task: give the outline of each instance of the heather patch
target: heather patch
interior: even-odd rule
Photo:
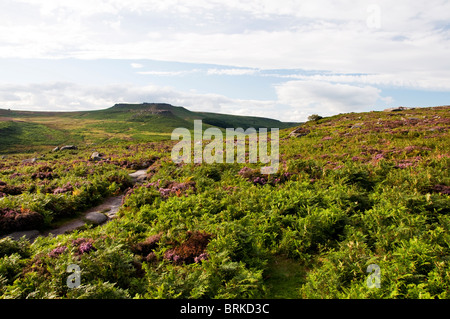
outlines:
[[[37,229],[41,227],[44,223],[44,219],[42,215],[36,212],[26,209],[19,210],[7,209],[0,209],[0,233],[3,234],[16,231],[25,230]]]
[[[207,259],[208,255],[205,251],[208,244],[211,239],[211,234],[203,232],[194,232],[188,231],[186,240],[181,243],[176,243],[172,244],[176,247],[167,250],[164,255],[164,258],[177,264],[181,263],[185,263],[187,264],[196,262],[197,263]]]

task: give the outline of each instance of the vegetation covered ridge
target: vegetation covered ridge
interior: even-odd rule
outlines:
[[[4,236],[14,231],[46,228],[97,204],[109,196],[124,194],[123,203],[116,218],[100,226],[92,225],[55,237],[38,237],[31,243],[28,239],[12,240],[9,236],[0,240],[0,298],[427,298],[450,298],[450,177],[449,106],[380,112],[351,113],[322,118],[316,117],[296,128],[283,129],[280,133],[280,169],[274,175],[261,175],[258,163],[174,164],[170,158],[173,141],[122,141],[112,144],[86,145],[62,151],[36,153],[34,161],[26,161],[32,154],[8,154],[0,163],[0,233]],[[67,269],[71,264],[80,267],[80,286],[67,286]],[[379,289],[368,285],[368,265],[376,265],[380,268]],[[147,178],[132,186],[129,175],[133,170],[147,167]],[[92,158],[94,150],[98,158]]]
[[[300,123],[287,123],[272,119],[249,116],[242,116],[202,112],[194,112],[180,106],[173,106],[169,104],[157,103],[128,104],[122,103],[103,110],[67,112],[41,112],[8,110],[0,109],[0,154],[28,152],[48,150],[63,144],[82,144],[115,143],[119,141],[125,141],[146,142],[170,139],[171,132],[176,128],[180,127],[193,129],[193,120],[202,120],[205,128],[216,126],[222,129],[240,127],[244,129],[251,127],[258,129],[262,127],[282,129],[295,126]]]

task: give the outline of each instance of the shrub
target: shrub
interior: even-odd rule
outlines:
[[[309,116],[308,117],[308,121],[317,121],[323,118],[323,117],[317,114],[313,114]]]
[[[10,185],[7,184],[1,181],[0,182],[0,193],[2,193],[6,195],[18,195],[22,194],[23,190],[23,188],[18,186]],[[1,195],[0,197],[2,197]]]
[[[320,259],[320,264],[307,274],[307,283],[300,288],[300,292],[303,298],[341,298],[345,289],[351,286],[353,282],[362,282],[364,285],[367,278],[366,268],[371,263],[371,252],[365,243],[365,236],[360,232],[353,230],[351,235],[348,239],[340,243],[338,249],[323,253]]]
[[[338,241],[339,237],[342,233],[348,221],[347,216],[344,212],[334,209],[315,209],[306,216],[302,218],[297,219],[292,228],[283,232],[283,238],[280,243],[280,251],[286,253],[294,257],[307,258],[311,253],[315,253],[320,246],[324,246],[333,247]]]
[[[310,159],[308,160],[298,159],[296,160],[290,160],[288,163],[288,171],[295,174],[296,173],[304,173],[308,174],[309,178],[315,179],[319,179],[323,176],[323,172],[322,165],[314,160]]]
[[[13,254],[18,254],[22,257],[29,257],[30,253],[30,244],[26,239],[14,240],[9,237],[5,237],[5,238],[0,239],[0,257],[7,256]]]
[[[130,298],[128,291],[117,287],[115,283],[105,282],[99,280],[97,283],[92,284],[82,285],[76,288],[69,291],[67,295],[68,298],[81,299],[125,299]]]
[[[123,207],[129,210],[134,211],[138,210],[142,206],[144,206],[148,204],[152,204],[156,201],[161,198],[160,192],[153,187],[137,187],[130,189],[126,192],[122,202],[123,203]]]
[[[6,278],[6,279],[9,284],[12,283],[21,272],[22,271],[22,267],[25,265],[25,261],[23,260],[19,254],[13,253],[12,255],[0,257],[0,278],[2,277]]]
[[[207,254],[204,252],[211,238],[211,234],[204,232],[195,231],[195,232],[188,231],[186,240],[180,244],[176,244],[175,247],[170,249],[165,252],[164,258],[172,261],[176,263],[184,263],[188,264],[201,261],[207,259]]]
[[[20,210],[6,209],[0,209],[0,233],[5,233],[17,231],[37,229],[43,225],[44,221],[44,217],[40,214],[36,212],[26,209]]]
[[[72,245],[77,248],[75,255],[81,255],[89,253],[92,251],[96,251],[97,249],[93,246],[94,240],[90,238],[81,238],[83,237],[72,240]]]
[[[105,282],[115,283],[116,287],[124,289],[130,288],[139,271],[135,266],[135,260],[133,254],[128,250],[124,244],[119,243],[112,241],[109,239],[93,241],[91,245],[95,245],[95,249],[90,249],[88,253],[80,253],[77,263],[80,267],[82,273],[81,284],[95,283],[98,279]],[[85,243],[90,241],[84,241],[74,253],[79,253]]]
[[[135,253],[142,256],[148,256],[153,250],[157,248],[158,244],[161,239],[161,234],[157,234],[149,237],[144,241],[136,244],[131,247],[131,250]]]
[[[64,193],[71,192],[73,191],[73,187],[69,182],[64,185],[64,186],[54,189],[53,194],[55,195]]]

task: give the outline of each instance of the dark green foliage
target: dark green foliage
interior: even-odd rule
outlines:
[[[317,114],[313,114],[309,116],[308,117],[308,121],[317,121],[323,118],[323,117]]]
[[[17,254],[21,256],[22,257],[29,257],[30,253],[30,246],[29,248],[30,243],[27,240],[23,239],[18,240],[14,240],[9,237],[4,238],[0,239],[0,257],[8,256],[12,254]]]

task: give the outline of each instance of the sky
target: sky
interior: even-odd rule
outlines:
[[[391,1],[379,0],[276,0],[197,0],[193,1],[169,0],[164,1],[142,0],[0,0],[0,108],[20,110],[69,111],[104,109],[118,103],[168,103],[192,110],[267,117],[287,121],[305,121],[311,113],[326,116],[342,113],[378,110],[396,106],[420,107],[450,105],[450,1],[430,0]]]

